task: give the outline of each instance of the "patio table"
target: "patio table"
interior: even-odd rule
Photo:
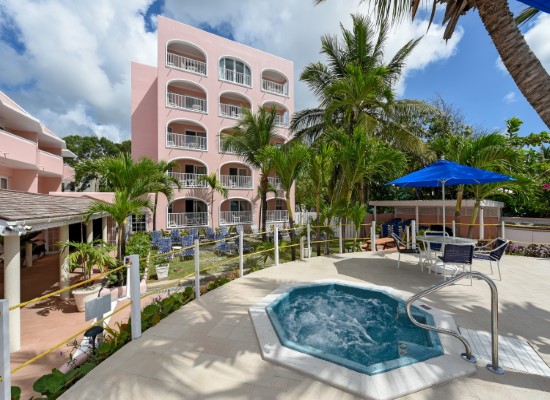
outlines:
[[[416,237],[417,240],[425,243],[425,247],[427,250],[427,266],[431,272],[433,270],[436,273],[446,273],[446,271],[455,271],[454,269],[446,267],[442,264],[437,264],[431,262],[433,261],[437,261],[436,257],[432,257],[432,251],[431,253],[430,243],[436,243],[444,245],[447,244],[464,245],[475,246],[477,243],[477,239],[473,239],[469,238],[429,235],[421,235]],[[444,247],[442,247],[442,251],[444,251]]]

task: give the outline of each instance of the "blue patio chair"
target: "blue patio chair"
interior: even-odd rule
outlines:
[[[229,232],[227,227],[225,226],[221,226],[219,232],[222,237],[224,237],[224,238],[229,236]]]
[[[499,264],[500,260],[504,254],[510,242],[505,240],[498,238],[484,246],[479,247],[474,250],[476,250],[473,255],[474,259],[489,261],[491,270],[491,274],[493,274],[492,262],[496,262],[499,275],[499,280],[501,280],[501,273]]]
[[[162,237],[162,231],[152,231],[151,236],[151,248],[158,248],[158,245],[159,241]]]
[[[179,255],[181,260],[187,259],[194,256],[195,252],[195,248],[189,246],[193,246],[194,241],[194,237],[190,235],[186,235],[182,236],[181,241],[182,250]]]
[[[425,236],[449,236],[446,232],[441,230],[442,231],[427,231],[425,232]],[[429,247],[431,251],[437,252],[441,251],[442,247],[442,243],[429,243]]]
[[[243,253],[254,251],[254,247],[244,240],[243,241]],[[239,237],[235,237],[235,247],[236,247],[238,251],[240,251],[239,244]]]
[[[193,239],[199,239],[199,237],[198,228],[190,228],[189,231],[189,235],[193,237]]]
[[[216,243],[216,245],[214,247],[214,252],[218,255],[225,255],[232,254],[232,252],[231,248],[227,242],[223,241]]]
[[[243,232],[244,232],[243,226],[242,225],[238,225],[235,227],[237,234],[241,235],[240,234]]]
[[[458,272],[458,265],[462,266],[463,271],[465,270],[465,266],[469,265],[471,270],[473,256],[474,250],[474,246],[470,245],[466,245],[446,244],[444,248],[443,256],[439,256],[439,258],[443,263],[443,273],[445,281],[447,277],[447,266],[448,264],[456,266],[456,270],[455,273]],[[470,283],[472,283],[471,278],[470,279]]]
[[[172,242],[177,243],[178,243],[181,241],[181,237],[180,232],[178,229],[175,229],[171,230],[171,238]]]
[[[214,229],[210,227],[207,227],[206,230],[206,238],[209,242],[210,241],[214,240],[216,235]]]
[[[161,254],[167,254],[168,252],[168,257],[171,258],[172,254],[171,255],[172,250],[171,239],[167,237],[163,237],[159,240],[158,247],[158,253]]]

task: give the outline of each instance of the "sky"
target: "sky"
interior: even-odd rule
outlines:
[[[339,35],[340,23],[349,28],[351,24],[351,13],[369,13],[368,7],[356,0],[329,0],[315,7],[312,0],[281,0],[276,3],[260,0],[203,0],[199,2],[187,0],[138,0],[126,1],[104,0],[0,0],[0,89],[61,137],[74,134],[106,137],[117,142],[130,139],[130,62],[135,61],[151,65],[156,63],[157,41],[156,32],[157,14],[186,23],[293,61],[296,82],[295,91],[295,111],[316,106],[316,99],[297,78],[308,63],[325,60],[320,53],[320,37],[326,34]],[[515,116],[524,121],[520,134],[524,135],[548,129],[521,94],[500,61],[497,53],[476,12],[470,12],[460,20],[452,39],[446,42],[442,39],[443,28],[435,22],[428,31],[426,18],[417,18],[413,23],[407,21],[393,29],[386,44],[385,54],[389,58],[408,41],[419,36],[424,37],[409,58],[402,78],[395,89],[399,98],[430,100],[438,96],[461,111],[469,124],[485,130],[505,130],[505,120]],[[527,41],[546,69],[550,72],[550,15],[543,14],[522,30]],[[524,6],[513,0],[509,0],[512,13],[518,13]]]

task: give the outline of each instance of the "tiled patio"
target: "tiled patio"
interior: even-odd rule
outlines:
[[[205,295],[181,309],[144,333],[142,338],[129,344],[98,367],[63,395],[62,399],[274,399],[350,399],[354,396],[297,373],[262,360],[253,328],[248,315],[248,308],[283,283],[309,281],[330,278],[354,281],[365,281],[414,293],[439,281],[442,277],[421,272],[412,257],[402,257],[401,269],[397,270],[396,253],[355,253],[330,257],[318,257],[306,262],[293,262],[259,271],[232,282]],[[538,351],[546,363],[550,363],[550,261],[530,258],[506,256],[501,264],[503,281],[497,282],[500,298],[500,334],[525,339]],[[479,363],[476,375],[406,396],[411,399],[550,399],[550,379],[509,370],[501,377],[485,370],[485,363]],[[451,314],[459,326],[486,331],[490,329],[489,308],[490,298],[488,286],[482,281],[474,281],[472,286],[466,281],[427,297],[426,302]],[[488,264],[476,262],[473,269],[488,273]]]

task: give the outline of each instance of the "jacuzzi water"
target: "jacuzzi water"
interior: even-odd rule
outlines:
[[[316,284],[294,288],[279,297],[266,308],[268,315],[280,341],[284,346],[343,366],[358,372],[372,375],[442,355],[443,351],[438,335],[415,326],[408,318],[403,300],[394,297],[380,290],[363,288],[337,283]],[[434,325],[432,316],[419,308],[413,307],[412,312],[417,321]]]

